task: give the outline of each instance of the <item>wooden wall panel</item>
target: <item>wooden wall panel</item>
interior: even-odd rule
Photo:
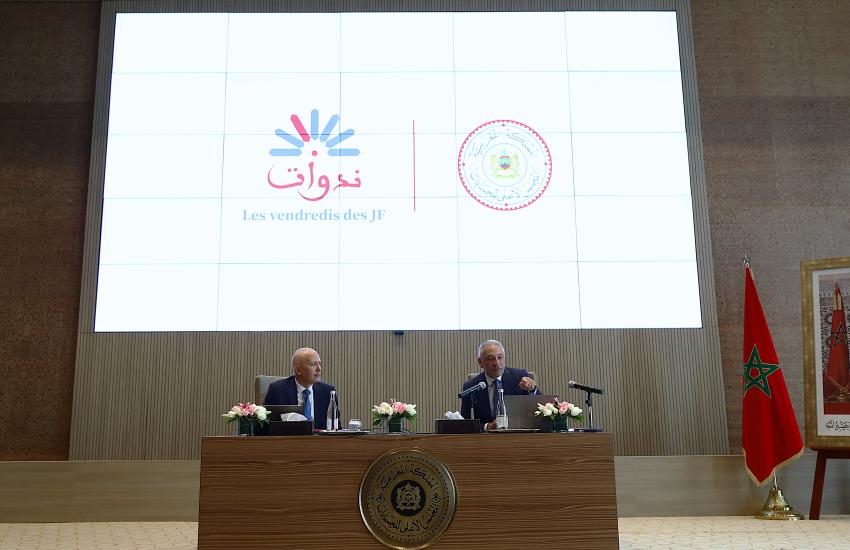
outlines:
[[[387,332],[358,333],[239,333],[103,334],[80,336],[71,455],[75,459],[198,459],[200,437],[230,433],[219,416],[234,403],[253,399],[253,379],[256,374],[288,375],[291,351],[302,344],[317,348],[322,357],[324,378],[338,387],[343,419],[357,417],[368,423],[370,405],[393,398],[418,404],[419,420],[414,429],[432,432],[434,419],[460,407],[456,395],[467,374],[476,371],[475,351],[485,333],[411,332],[399,337]],[[506,343],[509,363],[536,371],[542,391],[556,393],[583,406],[584,395],[567,387],[571,379],[606,388],[606,395],[594,397],[595,423],[614,433],[617,455],[715,454],[727,452],[719,373],[704,356],[719,353],[703,329],[676,331],[563,331],[486,333]]]

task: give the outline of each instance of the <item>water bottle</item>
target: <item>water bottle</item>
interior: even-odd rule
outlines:
[[[330,400],[327,413],[327,431],[336,431],[339,427],[339,416],[335,391],[330,391]]]
[[[506,406],[504,398],[504,390],[501,388],[499,388],[496,422],[496,429],[508,429],[508,418]]]

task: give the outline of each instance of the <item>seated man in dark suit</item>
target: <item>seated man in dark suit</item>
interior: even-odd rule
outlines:
[[[321,382],[321,360],[319,354],[311,348],[300,348],[293,353],[291,360],[294,375],[270,384],[263,403],[269,405],[304,405],[304,416],[314,421],[314,429],[327,429],[327,413],[330,402],[330,393],[335,390],[334,386]]]
[[[487,391],[479,391],[462,399],[461,413],[464,418],[470,418],[472,407],[473,397],[475,402],[475,418],[484,423],[484,429],[495,429],[495,409],[498,393],[497,388],[501,387],[506,395],[540,394],[535,381],[529,377],[527,370],[505,366],[505,353],[504,346],[496,340],[486,340],[478,346],[478,356],[477,360],[482,372],[463,384],[462,391],[477,385],[482,381],[487,384]]]

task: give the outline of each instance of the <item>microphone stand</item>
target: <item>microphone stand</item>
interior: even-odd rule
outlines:
[[[463,391],[457,395],[462,399],[464,399],[468,396],[469,397],[471,406],[470,411],[470,420],[475,420],[475,397],[479,389],[484,389],[480,387],[483,382],[479,382],[479,385],[472,387],[476,389],[471,391],[471,387],[464,391],[469,392],[465,397]]]
[[[588,425],[587,427],[576,431],[591,432],[600,432],[605,431],[601,428],[597,428],[593,426],[592,399],[592,391],[586,391],[587,397],[585,403],[587,407],[587,411],[588,415],[587,419]]]
[[[587,397],[585,403],[587,407],[588,413],[588,427],[587,425],[588,430],[594,431],[593,425],[592,404],[592,392],[587,391]]]

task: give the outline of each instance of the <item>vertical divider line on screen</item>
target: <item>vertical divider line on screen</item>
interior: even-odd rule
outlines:
[[[457,311],[457,326],[458,330],[463,329],[462,322],[462,305],[463,297],[461,291],[461,263],[460,249],[461,245],[460,228],[460,197],[458,193],[457,169],[455,169],[455,186],[454,186],[456,206],[456,226],[457,290],[458,294]],[[455,14],[453,13],[451,17],[452,61],[452,88],[453,110],[453,135],[455,147],[454,151],[456,156],[458,152],[457,103],[457,84],[455,31]],[[458,162],[455,157],[455,164]]]
[[[338,231],[337,244],[337,262],[336,266],[337,274],[337,313],[336,330],[342,330],[342,311],[343,307],[342,284],[341,262],[342,234],[342,193],[337,194],[337,203],[339,215],[337,222]],[[342,31],[343,17],[343,13],[338,13],[338,20],[338,107],[337,112],[339,116],[339,130],[343,129],[343,120],[342,101],[343,87],[342,83],[343,75],[343,69],[342,65],[343,55],[343,35]],[[336,160],[341,164],[341,156]]]
[[[413,211],[416,212],[416,141],[415,120],[412,120],[412,174],[413,196]]]
[[[577,200],[575,176],[575,165],[574,152],[572,122],[572,103],[569,54],[568,37],[568,30],[567,19],[570,12],[564,12],[564,28],[565,68],[567,83],[567,109],[569,120],[570,166],[571,170],[570,180],[572,185],[574,240],[576,260],[575,259],[578,313],[578,328],[583,328],[582,320],[581,297],[581,276],[579,259],[579,228],[577,220]]]
[[[220,316],[221,308],[220,300],[221,272],[222,238],[223,217],[224,213],[223,203],[224,199],[224,181],[225,175],[224,171],[226,147],[227,99],[228,67],[228,55],[230,31],[229,25],[230,21],[230,14],[225,14],[226,20],[225,35],[224,62],[224,79],[223,83],[224,89],[222,115],[222,141],[220,173],[221,174],[219,196],[219,226],[218,247],[217,270],[216,293],[215,331],[219,331]]]

